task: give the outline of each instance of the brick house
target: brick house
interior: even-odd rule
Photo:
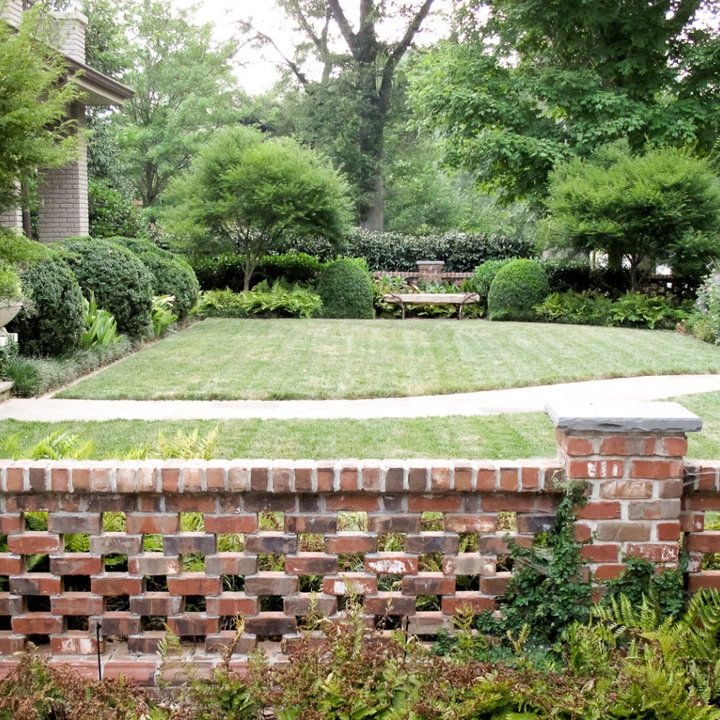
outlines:
[[[73,77],[81,91],[80,99],[68,109],[68,116],[75,119],[79,127],[85,126],[86,107],[107,107],[119,105],[134,95],[131,89],[87,65],[85,50],[85,37],[88,18],[77,11],[50,13],[50,44],[64,56],[69,77]],[[43,171],[39,187],[39,206],[38,227],[39,241],[50,242],[78,235],[87,235],[89,231],[87,155],[86,144],[81,143],[77,159],[64,167]],[[33,3],[26,0],[0,0],[0,18],[16,28],[21,21],[24,10]],[[0,226],[22,230],[23,226],[21,208],[0,212]]]

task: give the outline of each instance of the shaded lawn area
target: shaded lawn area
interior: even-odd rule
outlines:
[[[720,372],[720,348],[672,332],[534,323],[491,323],[486,321],[412,320],[363,321],[345,320],[248,320],[214,319],[205,321],[154,344],[59,393],[58,397],[93,399],[292,399],[363,398],[441,394],[589,379],[640,375]]]
[[[99,459],[123,458],[135,449],[147,446],[155,447],[159,431],[169,438],[179,431],[190,432],[197,429],[201,438],[218,426],[219,436],[214,456],[218,458],[327,459],[356,458],[428,458],[507,459],[556,456],[553,425],[543,413],[491,416],[378,420],[323,420],[287,421],[267,420],[150,422],[134,421],[51,423],[0,421],[0,457],[9,456],[8,446],[18,443],[24,452],[50,433],[63,430],[94,442],[93,457]],[[720,459],[720,393],[708,393],[675,399],[703,418],[705,426],[701,434],[690,434],[689,457],[701,459]]]

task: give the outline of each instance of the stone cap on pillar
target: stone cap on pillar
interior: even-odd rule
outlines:
[[[660,433],[675,435],[701,431],[703,423],[700,418],[676,402],[589,402],[566,400],[558,400],[546,404],[545,410],[557,429],[569,432],[628,433]]]

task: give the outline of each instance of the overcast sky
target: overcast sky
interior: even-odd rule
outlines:
[[[300,37],[282,12],[278,8],[273,0],[171,0],[177,8],[187,8],[197,4],[196,20],[200,22],[212,22],[216,27],[217,40],[226,40],[237,34],[238,20],[251,20],[256,28],[270,35],[284,53],[290,56],[293,48]],[[259,93],[270,88],[279,77],[277,66],[278,56],[270,47],[261,52],[247,47],[241,49],[238,55],[238,77],[241,84],[247,91],[253,94]],[[426,21],[426,36],[439,37],[445,33],[445,23],[436,18],[430,22]],[[357,0],[345,0],[344,6],[352,20],[357,13]],[[438,0],[437,4],[440,8],[451,0]]]

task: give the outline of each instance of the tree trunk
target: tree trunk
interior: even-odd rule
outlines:
[[[382,167],[379,167],[374,179],[374,191],[372,203],[367,206],[365,215],[361,220],[361,227],[366,230],[380,232],[384,230],[384,206],[385,198],[384,179],[382,173]]]

